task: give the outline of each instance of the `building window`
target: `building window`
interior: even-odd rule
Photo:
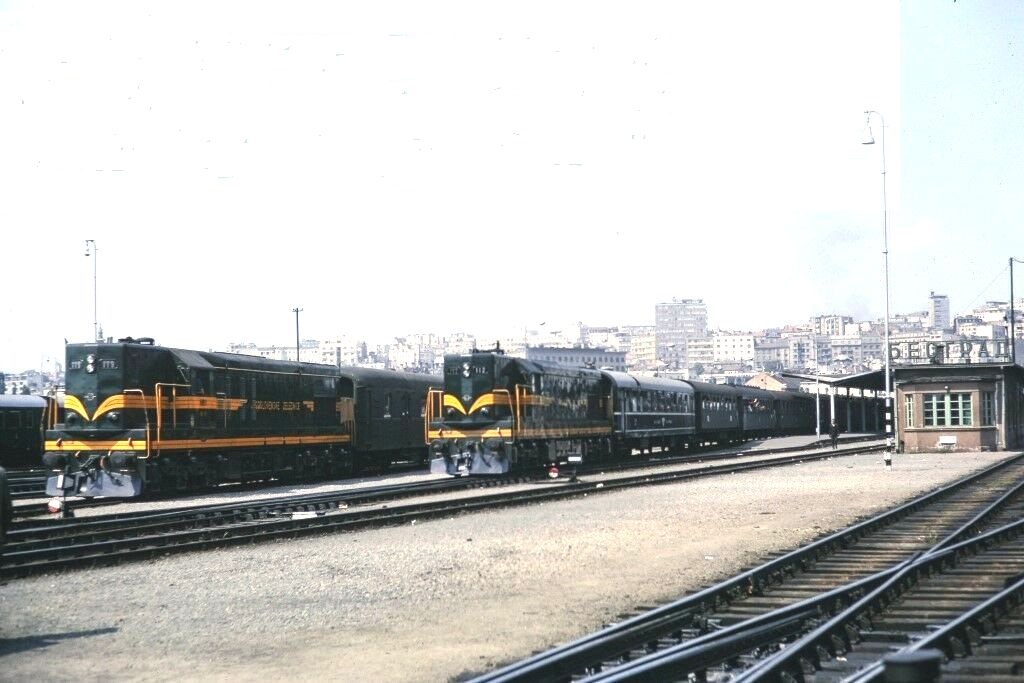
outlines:
[[[995,415],[995,393],[991,391],[981,392],[981,414],[982,426],[993,426],[996,424]]]
[[[914,395],[905,395],[905,407],[904,411],[906,423],[906,427],[911,428],[915,427],[914,400]]]
[[[924,395],[924,427],[971,426],[973,422],[970,393],[928,393]]]

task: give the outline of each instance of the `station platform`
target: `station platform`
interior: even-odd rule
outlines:
[[[749,441],[744,446],[745,450],[762,450],[784,448],[797,448],[802,447],[813,448],[816,444],[820,447],[830,447],[830,441],[826,432],[819,437],[813,434],[770,438],[770,439]],[[854,433],[842,433],[838,439],[841,444],[852,442],[864,442],[874,440],[884,441],[884,434],[878,433]]]

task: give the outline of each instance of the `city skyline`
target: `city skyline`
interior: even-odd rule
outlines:
[[[319,336],[300,334],[302,345],[312,342],[322,343],[343,338],[352,343],[366,343],[373,351],[411,338],[434,336],[447,339],[471,337],[484,346],[494,341],[531,337],[533,345],[545,346],[545,339],[566,338],[566,330],[583,327],[590,330],[606,328],[622,329],[632,327],[655,327],[655,304],[651,305],[650,321],[633,324],[618,323],[613,321],[540,322],[524,327],[511,327],[501,330],[478,330],[466,328],[455,330],[407,330],[395,335],[375,338],[369,335],[329,333]],[[771,326],[759,328],[740,327],[724,328],[707,326],[708,337],[718,334],[751,335],[757,337],[767,332],[794,330],[805,327],[813,328],[815,320],[827,318],[849,318],[852,326],[867,323],[881,327],[883,318],[866,320],[858,319],[840,310],[815,313],[805,321],[783,321]],[[263,349],[274,348],[289,350],[295,349],[295,339],[283,331],[279,339],[236,338],[219,346],[184,347],[158,338],[153,340],[157,345],[208,351],[231,351],[235,348],[248,345]],[[61,355],[40,355],[37,364],[18,368],[0,366],[0,372],[15,374],[38,371],[51,372],[57,363],[63,366],[65,356]],[[929,317],[929,311],[926,303],[922,307],[907,311],[891,311],[891,318],[894,323],[905,318]],[[950,320],[951,324],[958,317],[965,316],[989,303],[1007,305],[1006,300],[990,300],[970,311],[953,311]],[[1024,303],[1021,296],[1015,296],[1018,306],[1018,321],[1023,317]],[[658,304],[687,299],[691,297],[675,297]],[[708,309],[708,320],[713,319],[712,311]],[[692,297],[694,301],[701,301],[700,297]],[[941,297],[941,293],[931,293]],[[290,331],[294,335],[294,326]],[[898,333],[894,326],[894,335]]]
[[[833,309],[864,320],[883,317],[883,205],[888,219],[892,312],[918,309],[931,290],[947,294],[955,311],[1008,296],[1007,257],[1024,255],[1015,222],[1024,212],[1024,143],[1015,118],[1024,107],[1024,58],[1011,42],[1024,28],[1024,5],[879,1],[844,7],[798,2],[687,6],[655,2],[622,12],[590,4],[520,4],[514,15],[461,3],[390,3],[379,6],[117,3],[99,5],[6,3],[0,11],[0,112],[3,116],[0,221],[5,227],[5,274],[21,291],[3,300],[0,366],[36,367],[44,357],[62,358],[62,342],[89,340],[95,323],[109,337],[150,336],[177,348],[221,348],[241,338],[289,341],[300,307],[300,335],[316,338],[353,330],[384,339],[413,330],[519,327],[546,321],[645,322],[654,303],[680,293],[704,297],[713,327],[755,329]],[[885,203],[880,145],[863,146],[866,108],[885,116]]]

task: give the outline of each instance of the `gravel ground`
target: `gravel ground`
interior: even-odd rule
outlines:
[[[1009,456],[1005,453],[897,455],[889,471],[876,453],[678,484],[664,485],[390,528],[167,557],[154,561],[10,581],[0,586],[0,680],[288,680],[321,678],[360,681],[442,681],[483,671],[590,632],[641,605],[658,605],[747,568],[770,554],[789,549],[923,491]]]

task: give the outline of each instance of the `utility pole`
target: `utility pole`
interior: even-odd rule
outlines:
[[[301,359],[300,358],[300,348],[299,325],[299,313],[304,310],[301,308],[297,307],[292,309],[295,314],[296,320],[296,359],[298,363]]]

